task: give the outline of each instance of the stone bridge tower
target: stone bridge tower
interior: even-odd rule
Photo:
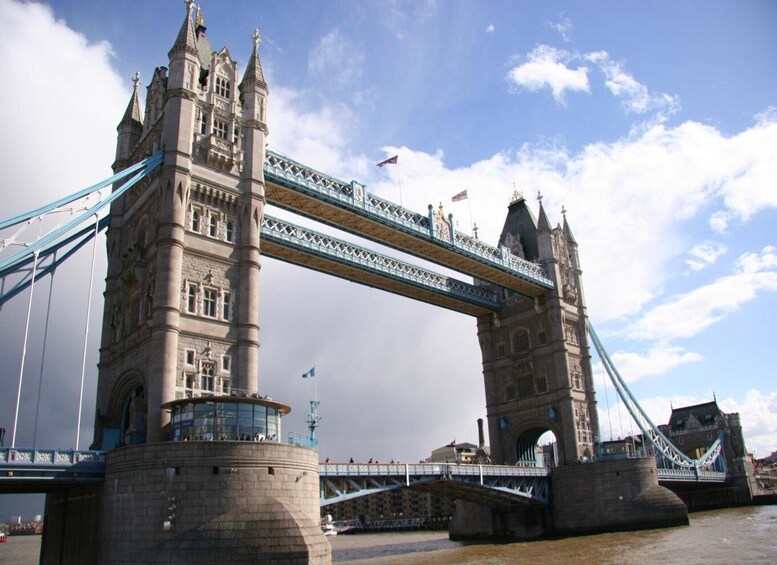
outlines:
[[[502,307],[499,313],[478,318],[478,334],[482,352],[491,453],[494,463],[533,465],[542,465],[542,454],[536,451],[537,441],[544,432],[552,431],[556,437],[555,464],[561,465],[580,460],[590,460],[594,454],[594,443],[598,437],[598,421],[586,329],[586,312],[577,245],[565,217],[563,226],[551,228],[540,198],[539,221],[535,218],[522,195],[516,193],[511,201],[499,243],[514,255],[543,265],[555,285],[554,289],[536,299],[504,290],[501,295]]]
[[[259,35],[255,34],[253,51],[240,83],[237,64],[226,47],[216,52],[210,46],[202,16],[188,0],[186,17],[169,53],[169,67],[157,67],[148,87],[144,111],[141,115],[137,75],[134,92],[120,124],[114,170],[119,171],[163,148],[164,165],[113,204],[107,240],[108,261],[102,341],[100,355],[94,448],[109,449],[117,445],[158,441],[170,418],[162,407],[167,402],[189,397],[258,392],[258,316],[261,222],[263,217],[267,87],[259,57]]]

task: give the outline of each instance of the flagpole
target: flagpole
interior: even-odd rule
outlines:
[[[471,228],[471,232],[473,229],[473,223],[471,205],[471,201],[469,197],[467,199],[468,203],[470,219]]]
[[[403,207],[402,191],[401,182],[401,178],[400,169],[397,160],[397,174],[399,187],[400,197],[400,206]]]

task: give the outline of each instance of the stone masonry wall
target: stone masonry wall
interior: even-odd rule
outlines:
[[[688,523],[687,509],[683,503],[674,493],[658,484],[654,458],[644,458],[574,464],[554,468],[551,482],[554,531],[560,534],[578,534],[684,525]]]
[[[257,562],[300,563],[331,563],[331,548],[319,528],[319,489],[318,452],[307,448],[270,442],[192,441],[148,444],[115,449],[108,454],[102,500],[99,560],[100,564],[171,563],[253,563]]]

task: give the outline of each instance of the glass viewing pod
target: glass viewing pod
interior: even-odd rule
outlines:
[[[202,397],[181,399],[165,403],[161,408],[172,411],[167,437],[171,441],[281,441],[281,418],[290,412],[290,406],[270,399],[256,396],[246,397],[224,396],[206,396]]]

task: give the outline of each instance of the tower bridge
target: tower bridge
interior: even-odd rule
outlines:
[[[552,228],[541,202],[536,215],[518,193],[510,201],[499,240],[495,247],[454,229],[452,218],[431,206],[420,214],[368,193],[360,183],[339,180],[266,149],[269,92],[260,61],[258,31],[245,69],[240,72],[228,49],[213,50],[201,15],[188,0],[184,19],[164,65],[154,70],[142,112],[138,78],[119,126],[113,177],[66,200],[70,218],[45,235],[24,240],[26,227],[65,207],[62,201],[0,223],[1,304],[28,289],[31,301],[35,282],[53,271],[59,261],[105,229],[108,259],[92,451],[19,448],[14,424],[10,448],[0,450],[0,488],[48,491],[43,562],[206,562],[215,552],[226,560],[248,554],[289,561],[292,547],[310,563],[329,563],[331,552],[317,525],[321,504],[400,486],[435,489],[460,498],[451,536],[528,538],[545,532],[566,533],[687,524],[687,508],[661,481],[726,483],[744,499],[748,496],[742,449],[730,450],[734,465],[721,468],[729,428],[701,457],[688,457],[648,418],[621,378],[588,321],[577,242],[568,223]],[[281,436],[281,417],[290,407],[262,396],[259,378],[259,273],[263,254],[475,317],[482,359],[492,466],[319,465],[316,450],[289,443],[233,441],[242,437]],[[653,452],[647,457],[608,459],[598,452],[599,428],[591,361],[591,343]],[[472,284],[264,214],[267,202],[475,279]],[[557,438],[558,457],[552,470],[537,468],[534,445],[547,430]],[[70,545],[67,524],[86,519],[93,535]]]

